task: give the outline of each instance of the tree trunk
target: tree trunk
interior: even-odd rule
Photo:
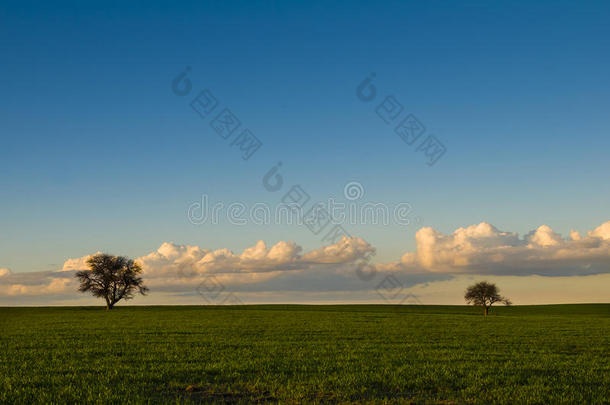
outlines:
[[[484,316],[487,317],[488,315],[489,308],[486,306],[484,308]]]
[[[107,311],[112,309],[113,305],[107,297],[106,299],[106,309]]]

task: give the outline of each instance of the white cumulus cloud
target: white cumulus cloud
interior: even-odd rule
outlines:
[[[502,231],[485,222],[457,229],[451,234],[445,234],[428,227],[420,229],[416,234],[417,251],[406,253],[395,267],[404,271],[418,269],[432,272],[486,274],[521,275],[533,274],[554,276],[565,275],[580,275],[606,273],[610,272],[610,220],[582,236],[577,231],[571,231],[569,238],[564,238],[545,224],[527,234],[522,238],[515,232]]]
[[[135,260],[141,263],[145,274],[152,276],[221,274],[226,273],[237,273],[241,274],[275,272],[304,269],[316,264],[336,264],[349,263],[364,257],[368,252],[374,252],[374,248],[361,238],[353,237],[343,237],[339,242],[302,254],[302,248],[292,241],[280,241],[269,248],[264,241],[259,240],[254,246],[247,248],[240,254],[225,248],[214,250],[200,248],[196,246],[184,246],[171,243],[164,243],[158,250]]]
[[[62,271],[85,270],[89,268],[87,262],[92,256],[102,253],[99,251],[91,255],[87,255],[83,257],[77,258],[70,258],[65,261],[62,268]]]

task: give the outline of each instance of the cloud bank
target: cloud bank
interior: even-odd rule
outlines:
[[[293,241],[280,241],[269,247],[262,239],[239,254],[225,248],[215,250],[166,242],[153,252],[136,259],[142,266],[145,280],[151,291],[175,296],[196,295],[195,288],[211,278],[224,289],[270,297],[287,297],[284,302],[290,301],[290,291],[302,297],[326,293],[330,298],[332,293],[349,303],[350,297],[366,297],[366,293],[379,289],[380,281],[389,274],[400,281],[401,287],[455,286],[455,282],[471,275],[528,278],[541,284],[543,279],[600,275],[602,280],[610,280],[610,220],[583,235],[573,230],[565,238],[545,224],[522,236],[514,232],[503,231],[486,222],[456,229],[453,233],[445,234],[429,227],[419,229],[415,236],[417,250],[405,253],[398,261],[387,263],[371,263],[377,249],[360,237],[345,237],[336,243],[306,252]],[[15,273],[6,268],[0,268],[0,303],[43,302],[46,296],[61,302],[71,302],[78,294],[73,272],[87,268],[86,262],[90,255],[67,259],[60,270],[51,272]],[[582,283],[594,277],[579,277]]]
[[[414,268],[434,272],[457,274],[534,275],[557,276],[584,275],[606,273],[610,272],[610,220],[582,236],[572,229],[568,238],[564,238],[546,225],[541,226],[520,238],[517,233],[501,231],[486,222],[464,228],[458,228],[451,234],[446,235],[431,228],[422,228],[416,234],[417,251],[404,254],[398,266],[406,270]]]

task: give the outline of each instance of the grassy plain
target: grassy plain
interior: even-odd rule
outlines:
[[[0,403],[292,403],[550,403],[557,404],[610,403],[610,304],[587,305],[516,306],[494,308],[486,321],[477,308],[456,306],[400,306],[378,305],[315,306],[282,305],[229,307],[117,307],[109,313],[98,307],[48,308],[0,308]]]

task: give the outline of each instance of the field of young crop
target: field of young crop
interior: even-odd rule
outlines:
[[[478,309],[469,307],[357,305],[331,306],[161,307],[117,307],[109,313],[100,308],[0,308],[0,403],[275,403],[564,403],[569,404],[610,403],[610,304],[586,305],[523,306],[494,308],[486,320]]]

